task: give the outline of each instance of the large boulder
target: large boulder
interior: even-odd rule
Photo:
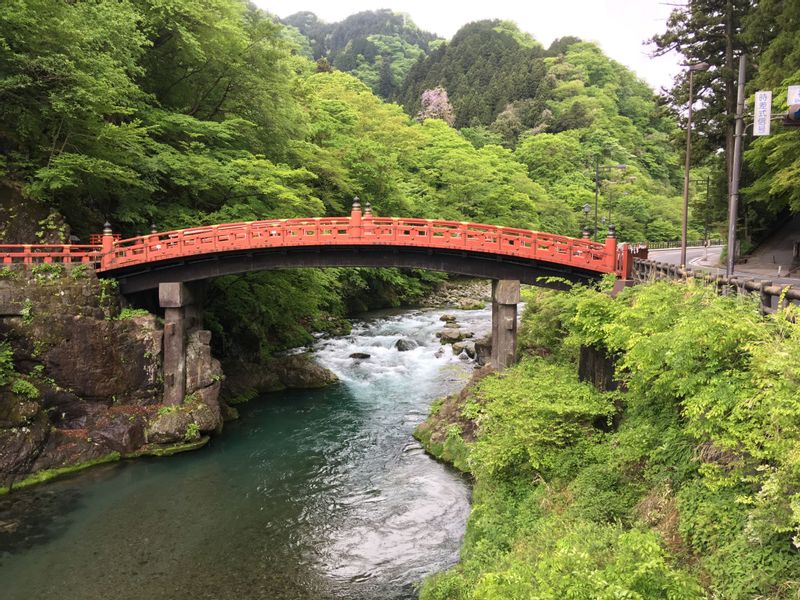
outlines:
[[[283,357],[274,363],[276,371],[281,382],[286,388],[295,389],[309,389],[325,387],[338,381],[337,376],[330,370],[316,363],[309,354],[304,353]]]
[[[211,386],[222,379],[223,372],[220,362],[211,355],[211,332],[206,330],[196,330],[189,334],[186,350],[187,388],[188,393]]]
[[[22,478],[26,474],[30,472],[36,459],[39,455],[47,439],[49,428],[48,420],[45,413],[39,413],[38,417],[25,426],[0,429],[0,487],[7,487],[16,479]]]
[[[190,413],[178,407],[163,407],[159,412],[154,419],[151,420],[147,429],[146,436],[149,443],[163,444],[184,441],[190,425],[193,421]]]

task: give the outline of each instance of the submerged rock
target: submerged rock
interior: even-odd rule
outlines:
[[[412,350],[418,347],[418,345],[416,341],[405,338],[401,338],[395,342],[394,346],[398,351],[403,352]]]
[[[364,359],[368,359],[372,356],[368,353],[356,352],[349,355],[349,358],[360,360]]]

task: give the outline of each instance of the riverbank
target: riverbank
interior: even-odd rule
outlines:
[[[238,407],[242,418],[226,424],[224,432],[211,438],[202,452],[186,453],[166,461],[146,458],[104,465],[0,498],[0,576],[8,599],[80,597],[85,600],[104,599],[113,588],[115,597],[190,600],[207,597],[285,598],[295,600],[332,600],[336,598],[410,600],[417,597],[416,585],[427,574],[447,569],[457,561],[469,507],[470,485],[461,475],[428,457],[410,435],[438,394],[458,391],[468,379],[474,367],[435,336],[445,328],[442,310],[387,311],[354,320],[350,335],[321,338],[314,347],[320,365],[335,372],[340,383],[317,390],[289,390],[260,397]],[[446,312],[477,337],[489,328],[489,310]],[[29,518],[11,517],[11,505],[18,506]],[[401,351],[400,340],[417,345]]]
[[[426,580],[421,592],[422,600],[444,600],[492,597],[594,598],[601,594],[649,598],[795,598],[798,593],[800,515],[793,508],[799,499],[796,450],[800,441],[800,407],[796,400],[797,349],[800,326],[782,317],[762,317],[749,299],[716,296],[712,290],[690,284],[661,283],[628,289],[615,301],[605,293],[586,290],[570,293],[528,292],[520,343],[521,363],[497,375],[486,376],[458,394],[434,403],[429,419],[415,431],[429,452],[466,470],[475,480],[472,509],[459,565]],[[602,364],[616,364],[616,374],[602,390],[578,379],[580,350],[590,347]]]

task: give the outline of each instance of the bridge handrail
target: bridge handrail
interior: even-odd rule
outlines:
[[[0,244],[0,262],[5,265],[16,264],[99,264],[101,257],[101,247],[96,245],[48,244]]]
[[[278,247],[312,245],[421,245],[438,248],[448,248],[495,253],[579,266],[591,270],[608,271],[609,258],[604,243],[523,229],[456,221],[382,217],[366,218],[356,225],[350,218],[320,217],[321,218],[275,219],[196,227],[144,235],[114,242],[111,256],[104,258],[103,269],[120,268],[142,263],[212,252]]]
[[[79,258],[81,262],[99,263],[99,271],[111,271],[137,265],[205,254],[274,248],[331,245],[373,245],[412,246],[458,250],[511,256],[560,264],[597,272],[624,274],[628,272],[632,263],[626,245],[617,246],[616,240],[611,236],[605,243],[524,229],[458,221],[399,217],[375,217],[354,208],[350,217],[324,217],[262,220],[202,226],[148,234],[120,240],[107,230],[101,245],[68,246],[22,245],[0,246],[0,256],[3,262],[72,262]]]

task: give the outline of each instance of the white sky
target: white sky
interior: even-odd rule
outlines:
[[[674,75],[679,71],[680,56],[672,55],[653,59],[649,57],[649,48],[642,43],[653,35],[663,31],[673,4],[683,3],[683,0],[515,0],[467,0],[460,2],[441,0],[382,0],[378,2],[365,0],[254,0],[258,6],[282,18],[299,11],[312,11],[325,22],[337,22],[356,12],[386,8],[410,15],[418,27],[448,39],[464,24],[481,19],[506,19],[515,21],[522,30],[529,33],[546,47],[556,38],[572,35],[588,41],[596,41],[609,56],[630,68],[655,89],[670,86]]]

